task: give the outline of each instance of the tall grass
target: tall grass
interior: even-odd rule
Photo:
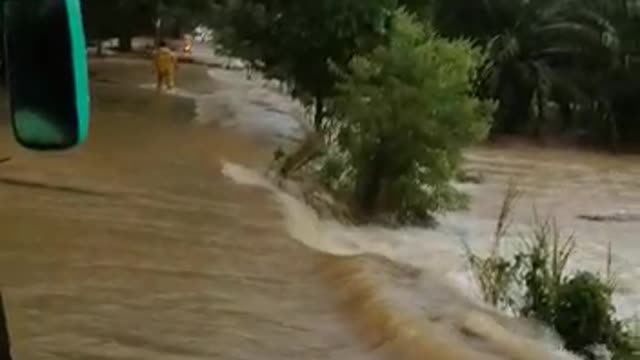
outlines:
[[[607,252],[605,277],[585,271],[568,274],[567,267],[576,248],[574,235],[563,236],[554,218],[542,218],[534,211],[534,221],[530,230],[520,235],[520,250],[508,257],[502,254],[503,243],[511,227],[513,210],[521,194],[513,182],[508,188],[498,215],[492,248],[487,256],[479,256],[465,245],[468,262],[473,278],[478,285],[484,300],[495,307],[516,315],[538,320],[553,329],[563,338],[566,348],[589,359],[601,358],[595,354],[605,348],[614,359],[637,359],[638,339],[628,324],[616,319],[612,296],[615,286],[615,277],[612,273],[611,243]]]
[[[515,183],[511,182],[502,203],[495,228],[493,243],[488,256],[484,257],[478,256],[465,242],[466,255],[475,280],[480,289],[484,301],[495,307],[512,310],[515,305],[512,293],[516,275],[520,265],[518,259],[511,261],[503,257],[501,253],[502,243],[507,234],[512,223],[512,215],[513,209],[521,194]]]
[[[640,360],[640,318],[637,314],[630,323],[630,334],[632,349],[632,353],[627,360]]]

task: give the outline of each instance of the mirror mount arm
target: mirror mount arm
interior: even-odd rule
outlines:
[[[10,339],[9,335],[8,326],[5,313],[6,313],[3,298],[0,292],[0,360],[12,360],[11,352]]]

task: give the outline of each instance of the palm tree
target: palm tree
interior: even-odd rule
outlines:
[[[583,72],[609,68],[615,65],[618,45],[617,31],[605,17],[576,0],[520,0],[509,2],[507,9],[511,18],[510,24],[492,37],[486,44],[489,56],[480,73],[481,84],[485,94],[499,100],[494,131],[510,133],[529,131],[539,135],[544,118],[547,101],[556,98],[566,102],[575,102],[587,96],[573,77],[563,74],[569,69]],[[484,3],[491,7],[487,13],[506,12],[504,8],[495,10],[505,4],[504,0],[485,0]]]

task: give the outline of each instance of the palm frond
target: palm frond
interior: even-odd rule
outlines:
[[[499,62],[505,62],[517,56],[520,51],[520,44],[517,37],[514,36],[510,33],[504,33],[496,36],[489,41],[487,48],[489,55],[494,61]]]

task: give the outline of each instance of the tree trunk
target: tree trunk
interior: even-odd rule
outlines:
[[[11,360],[12,358],[11,353],[9,333],[8,329],[8,325],[6,319],[4,304],[1,293],[0,295],[0,359],[7,360]]]
[[[154,43],[155,47],[159,47],[159,45],[162,39],[162,27],[163,23],[161,13],[161,2],[160,0],[156,0],[155,7],[154,36]]]
[[[154,45],[155,47],[159,47],[160,43],[162,40],[162,33],[161,20],[159,19],[157,19],[155,24],[154,33]]]
[[[7,73],[6,64],[4,59],[1,55],[0,58],[0,85],[5,86],[6,84],[6,71]]]
[[[118,47],[119,51],[124,52],[129,52],[131,51],[133,47],[132,40],[133,40],[131,35],[120,35],[118,39],[119,41]]]
[[[4,86],[5,84],[6,86],[6,75],[7,71],[6,64],[6,60],[4,54],[5,54],[4,49],[5,48],[4,43],[4,36],[0,36],[0,85]],[[1,13],[0,11],[0,15],[2,15]],[[0,25],[2,25],[1,23],[0,21]]]
[[[102,57],[103,55],[104,45],[102,39],[97,39],[97,55],[98,57]]]
[[[383,149],[384,144],[381,143],[375,155],[364,172],[359,175],[357,190],[358,192],[358,201],[362,215],[369,217],[373,215],[377,211],[379,197],[382,190],[382,186],[385,162],[384,160]]]
[[[560,105],[561,117],[562,117],[561,122],[561,131],[564,133],[571,129],[573,125],[573,111],[571,107],[571,105],[569,101],[564,101],[559,104]]]
[[[534,98],[534,99],[537,112],[534,127],[534,135],[535,139],[539,141],[543,139],[544,126],[546,121],[545,105],[545,99],[538,90]]]
[[[618,126],[617,119],[608,112],[604,115],[609,123],[610,137],[610,146],[613,153],[615,154],[618,152],[619,140],[620,136]]]
[[[183,31],[180,25],[178,24],[174,24],[171,29],[171,37],[175,39],[182,38]]]
[[[322,96],[316,96],[315,100],[314,121],[315,130],[319,132],[322,130],[323,122],[325,114],[324,103],[324,97]]]
[[[292,173],[303,167],[316,158],[322,155],[324,151],[324,144],[322,136],[317,133],[313,133],[308,136],[300,147],[294,152],[286,157],[286,159],[280,169],[280,175],[285,178],[286,178]]]

